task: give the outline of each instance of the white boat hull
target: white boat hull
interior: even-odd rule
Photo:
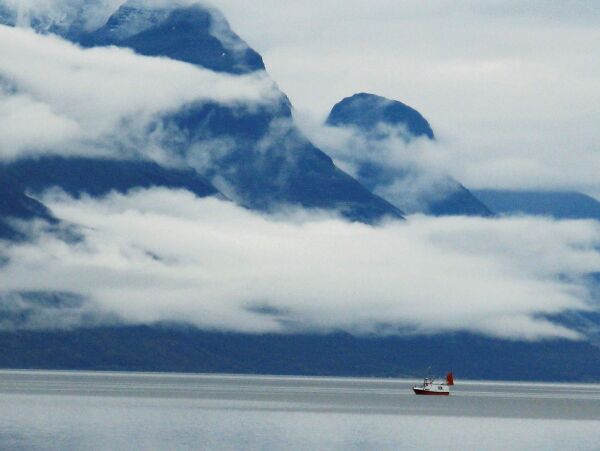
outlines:
[[[413,387],[413,390],[416,395],[425,395],[442,396],[446,396],[450,395],[450,388],[446,385],[432,385],[434,386],[420,387]]]

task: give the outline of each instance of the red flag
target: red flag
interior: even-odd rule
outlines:
[[[449,372],[446,377],[446,381],[447,385],[452,386],[454,385],[453,373],[451,372]]]

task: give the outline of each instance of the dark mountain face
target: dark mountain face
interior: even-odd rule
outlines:
[[[219,13],[196,6],[174,9],[144,8],[138,4],[126,3],[98,30],[88,33],[71,32],[72,38],[87,47],[112,45],[131,48],[139,54],[149,56],[163,56],[201,66],[214,71],[236,74],[248,73],[265,69],[262,59],[259,54],[250,48],[234,33],[230,30],[225,20]]]
[[[378,153],[382,140],[400,137],[406,144],[418,138],[434,140],[435,135],[428,121],[417,111],[402,103],[371,94],[361,93],[345,99],[334,106],[326,122],[330,126],[351,128],[364,137],[367,148],[361,149],[353,155],[346,154],[341,157],[344,162],[356,168],[356,178],[369,189],[404,211],[411,213],[424,213],[438,216],[451,215],[490,216],[492,212],[465,187],[448,176],[421,174],[415,169],[391,167],[386,163],[384,155]]]
[[[0,239],[17,239],[22,238],[21,233],[11,224],[11,220],[26,220],[41,219],[49,221],[54,221],[47,208],[39,202],[25,194],[25,187],[9,174],[0,166]]]
[[[490,208],[478,198],[469,190],[461,184],[456,183],[451,191],[440,199],[431,201],[428,209],[429,213],[436,216],[459,215],[488,217],[494,215]]]
[[[424,137],[435,139],[434,133],[429,123],[419,112],[399,101],[393,101],[383,97],[365,93],[360,93],[343,100],[334,106],[327,120],[327,125],[344,127],[351,126],[355,127],[366,133],[372,134],[377,138],[377,125],[384,124],[397,127],[402,135],[408,141],[415,138]]]
[[[14,11],[12,11],[4,5],[0,3],[0,23],[3,24],[7,25],[14,26],[15,24],[16,19]]]
[[[402,211],[370,192],[357,181],[337,168],[329,157],[313,145],[294,125],[290,103],[282,92],[274,100],[261,106],[237,104],[224,105],[212,102],[196,103],[157,119],[155,126],[170,131],[161,144],[169,152],[210,184],[214,185],[228,197],[246,207],[263,210],[274,210],[281,204],[336,210],[353,220],[371,222],[386,216],[402,218]],[[183,8],[152,8],[135,1],[125,4],[97,30],[87,32],[77,20],[69,27],[42,28],[41,32],[51,30],[86,47],[112,45],[131,48],[141,55],[167,57],[214,71],[237,75],[264,72],[262,58],[234,33],[219,13],[197,5]],[[165,168],[161,176],[141,177],[140,173],[157,172],[158,168],[149,169],[141,164],[111,162],[112,171],[121,175],[117,179],[109,177],[105,169],[108,162],[95,160],[84,168],[90,176],[84,180],[81,176],[50,177],[45,173],[68,173],[79,170],[84,163],[81,158],[71,162],[66,159],[42,159],[26,162],[27,173],[41,177],[44,182],[26,179],[15,170],[15,175],[29,185],[38,188],[47,181],[72,191],[81,182],[80,191],[102,193],[114,181],[115,188],[156,185],[164,187],[164,179],[173,179],[177,174],[167,175]],[[189,176],[185,176],[192,186],[182,182],[176,186],[198,192]],[[97,164],[101,169],[92,169]]]
[[[40,193],[49,188],[60,187],[69,194],[75,196],[86,194],[93,196],[101,196],[113,191],[124,193],[133,188],[150,188],[154,186],[159,186],[177,189],[186,189],[201,197],[220,194],[215,188],[193,170],[166,169],[152,162],[54,157],[47,157],[39,159],[23,159],[2,166],[4,173],[8,175],[14,180],[26,180],[28,189],[36,193]]]
[[[102,327],[48,332],[24,331],[17,333],[0,332],[0,346],[11,351],[0,354],[0,368],[64,369],[88,370],[186,372],[207,373],[281,374],[315,376],[382,377],[421,377],[428,367],[441,372],[452,368],[461,379],[494,380],[588,382],[600,380],[600,349],[589,342],[560,340],[539,342],[522,342],[489,338],[463,333],[428,336],[412,336],[358,337],[346,334],[298,335],[271,334],[267,335],[233,334],[203,331],[184,327]]]
[[[487,204],[496,214],[523,214],[549,216],[559,219],[591,219],[600,220],[600,202],[592,197],[576,192],[553,192],[531,191],[486,190],[478,190],[474,193]]]
[[[336,209],[350,219],[369,222],[384,216],[401,217],[401,212],[386,201],[374,195],[358,182],[337,168],[328,156],[309,142],[293,124],[290,105],[283,97],[278,105],[259,109],[242,106],[227,107],[212,103],[193,105],[177,113],[164,118],[161,128],[179,131],[173,142],[165,143],[174,153],[189,161],[190,165],[215,183],[225,195],[250,208],[269,211],[284,203],[309,208]],[[204,149],[207,143],[228,143],[227,151],[218,150],[213,153],[204,152],[198,164],[195,153],[190,153],[190,149]]]

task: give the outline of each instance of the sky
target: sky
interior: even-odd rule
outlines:
[[[300,2],[269,0],[251,3],[241,0],[212,0],[222,10],[235,30],[262,54],[270,73],[295,106],[297,115],[310,124],[324,120],[334,104],[356,92],[370,92],[405,102],[420,111],[431,123],[439,141],[431,152],[436,164],[447,169],[453,176],[471,188],[541,189],[575,189],[600,198],[600,150],[598,125],[600,121],[600,85],[597,81],[600,59],[597,44],[600,40],[600,8],[596,1],[563,1],[461,0],[453,1],[379,0],[375,2],[360,0],[307,0]]]
[[[401,100],[420,110],[430,120],[439,141],[407,144],[393,139],[382,143],[388,164],[407,163],[427,174],[450,174],[471,188],[578,189],[590,194],[600,193],[598,135],[600,87],[595,78],[599,65],[597,11],[590,3],[529,2],[526,9],[519,2],[418,1],[343,2],[307,0],[301,3],[266,0],[254,5],[240,0],[214,0],[238,33],[263,55],[269,74],[225,75],[164,58],[147,58],[119,48],[82,49],[55,36],[40,36],[28,29],[0,27],[0,160],[51,154],[146,158],[170,165],[152,121],[191,102],[204,101],[252,106],[276,103],[282,89],[295,105],[295,119],[308,136],[337,159],[356,144],[354,135],[322,126],[333,103],[362,90]],[[97,198],[73,198],[52,190],[40,198],[67,227],[76,227],[80,240],[66,242],[55,226],[42,223],[16,224],[36,239],[15,244],[0,243],[0,294],[3,309],[19,309],[30,304],[17,293],[46,292],[71,293],[85,301],[69,310],[72,316],[41,311],[26,327],[67,327],[80,322],[119,319],[126,322],[185,321],[205,328],[252,332],[279,332],[344,330],[357,333],[441,332],[463,330],[509,339],[582,338],[579,333],[549,321],[547,317],[565,312],[599,310],[587,274],[600,271],[600,225],[593,221],[557,221],[546,218],[433,218],[416,215],[403,222],[387,222],[377,227],[347,222],[333,212],[285,209],[266,216],[218,199],[198,199],[188,192],[151,188]],[[70,20],[67,10],[81,0],[21,1],[55,20]],[[109,0],[86,12],[89,24],[100,24],[120,2]]]

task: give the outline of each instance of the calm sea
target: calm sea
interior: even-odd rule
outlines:
[[[496,383],[458,380],[451,397],[416,397],[409,388],[417,381],[402,380],[204,375],[168,375],[162,374],[19,371],[2,371],[0,375],[0,450],[324,450],[394,450],[403,449],[486,450],[600,450],[600,385],[566,384]]]

